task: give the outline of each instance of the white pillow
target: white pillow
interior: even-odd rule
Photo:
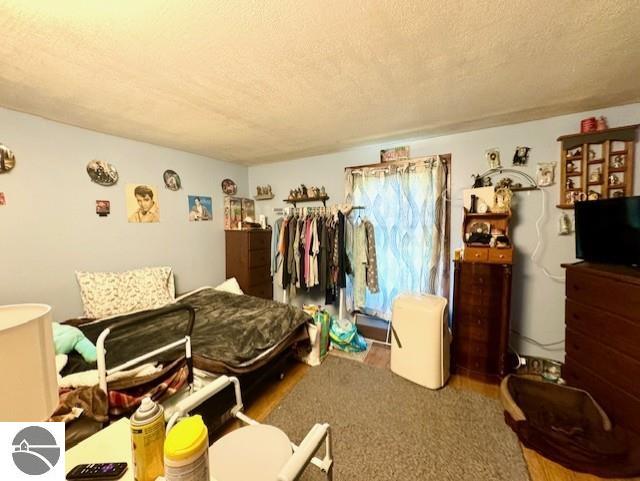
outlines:
[[[239,285],[236,278],[230,278],[214,288],[215,290],[240,295],[244,294]]]
[[[122,272],[76,272],[86,317],[96,319],[104,317],[136,311],[162,307],[175,301],[175,287],[173,273],[171,267],[151,267]]]

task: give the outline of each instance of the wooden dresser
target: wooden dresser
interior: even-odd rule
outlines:
[[[512,269],[511,264],[482,263],[478,262],[454,261],[453,333],[452,354],[452,371],[491,382],[497,382],[508,373],[508,341],[509,337]]]
[[[566,266],[567,270],[566,285],[566,355],[563,376],[568,384],[585,389],[594,396],[614,422],[640,433],[640,269],[620,266],[580,263]]]
[[[270,250],[271,244],[271,230],[225,230],[226,254],[226,278],[235,277],[244,293],[248,295],[269,299],[273,299],[273,282],[270,272],[271,254]]]

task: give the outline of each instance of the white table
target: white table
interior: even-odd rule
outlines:
[[[120,480],[123,481],[134,481],[134,475],[132,458],[130,428],[129,419],[123,418],[81,442],[65,452],[65,474],[78,465],[83,464],[117,462],[126,462],[128,466],[127,471]],[[214,477],[210,477],[211,481],[215,481]]]
[[[67,473],[76,466],[80,464],[102,463],[113,462],[126,462],[128,466],[127,471],[121,479],[123,481],[134,481],[130,431],[130,425],[128,418],[123,418],[86,439],[65,452],[65,468]]]

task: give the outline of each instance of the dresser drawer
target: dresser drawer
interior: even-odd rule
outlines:
[[[463,257],[465,262],[487,262],[489,258],[489,247],[475,247],[465,246],[463,253]]]
[[[513,249],[509,248],[502,249],[494,248],[489,248],[489,254],[488,258],[489,262],[494,263],[500,264],[504,263],[507,264],[511,264],[513,260]]]
[[[572,330],[567,330],[566,356],[576,363],[606,379],[612,384],[639,398],[640,398],[640,385],[638,381],[640,377],[640,362],[613,349],[602,344],[598,336],[590,337]]]
[[[490,374],[498,374],[498,366],[497,353],[491,352],[489,344],[484,342],[470,340],[459,338],[455,344],[455,357],[457,366],[468,369],[472,371]]]
[[[492,324],[486,317],[482,316],[460,315],[462,316],[457,317],[453,327],[454,329],[453,335],[459,338],[478,341],[485,343],[490,340],[490,335]]]
[[[619,315],[632,321],[640,323],[640,286],[603,276],[595,276],[575,268],[571,268],[567,270],[566,295],[569,299]]]
[[[249,267],[251,268],[258,267],[266,265],[270,265],[271,261],[271,255],[270,250],[264,249],[259,250],[255,250],[249,251]]]
[[[489,317],[497,317],[496,307],[488,303],[476,302],[475,300],[467,299],[463,302],[458,302],[458,305],[454,306],[454,318],[457,319],[465,317],[475,318],[480,317],[486,318]]]
[[[248,250],[252,251],[259,250],[269,250],[271,243],[271,231],[256,231],[254,232],[249,232],[248,241]]]
[[[585,334],[590,337],[596,338],[600,342],[609,346],[635,359],[640,361],[640,325],[621,317],[581,303],[567,299],[565,310],[565,321],[568,329]]]
[[[503,294],[501,286],[492,285],[488,283],[475,285],[467,284],[460,284],[458,287],[461,295],[464,299],[465,303],[477,305],[493,305],[500,304],[502,299]]]
[[[271,279],[270,270],[270,265],[269,264],[257,267],[248,269],[248,286],[254,286],[265,283]]]
[[[273,299],[273,284],[270,279],[268,282],[254,286],[249,287],[245,293],[246,294],[251,296],[258,297],[266,299]]]
[[[629,428],[640,434],[640,399],[630,395],[600,376],[581,365],[569,356],[563,369],[563,376],[569,385],[583,389],[589,392],[602,407],[615,424],[620,424]]]

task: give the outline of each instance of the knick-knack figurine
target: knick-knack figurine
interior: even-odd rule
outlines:
[[[606,117],[602,116],[600,116],[597,120],[597,125],[596,127],[597,131],[600,131],[608,129],[608,126]]]

